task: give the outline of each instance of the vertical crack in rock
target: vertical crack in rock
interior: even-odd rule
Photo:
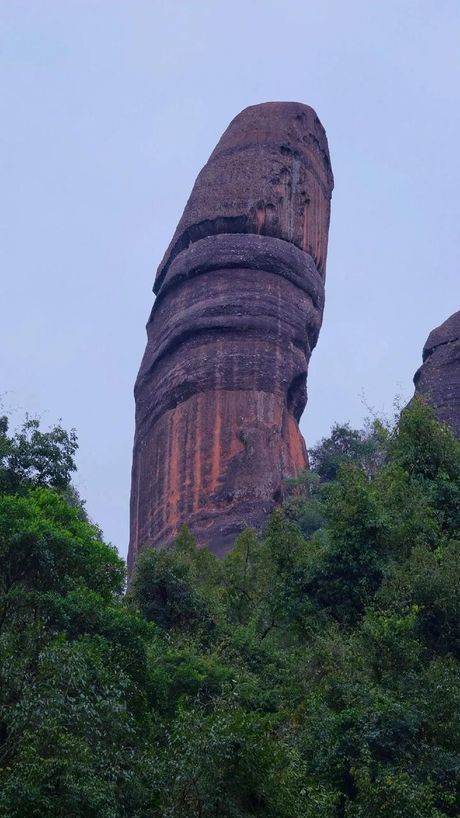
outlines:
[[[431,332],[425,344],[423,351],[423,363],[414,376],[414,382],[416,389],[416,393],[425,398],[432,408],[436,417],[451,427],[455,434],[460,440],[460,310],[451,316],[442,324]]]
[[[333,184],[326,134],[314,110],[302,104],[273,102],[247,108],[231,122],[196,181],[177,229],[158,269],[154,287],[156,298],[147,327],[147,345],[135,386],[136,422],[132,472],[130,570],[140,549],[170,544],[183,522],[189,525],[199,541],[221,556],[231,548],[237,534],[246,526],[259,527],[282,495],[282,482],[307,466],[307,452],[297,424],[305,406],[308,363],[321,327],[324,302],[324,283],[331,196]]]

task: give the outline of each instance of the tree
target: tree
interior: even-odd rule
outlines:
[[[152,777],[151,745],[154,737],[147,707],[148,671],[148,646],[155,644],[156,637],[148,623],[127,611],[122,598],[126,568],[113,547],[103,543],[99,529],[88,522],[78,502],[69,502],[70,482],[76,439],[60,430],[42,434],[35,423],[27,422],[19,434],[9,439],[4,421],[0,441],[2,450],[0,513],[0,818],[31,818],[36,815],[117,818],[153,815],[158,793]]]
[[[460,813],[460,517],[460,448],[448,430],[436,422],[427,407],[413,401],[369,461],[363,457],[358,433],[356,452],[336,466],[334,476],[301,475],[284,505],[271,516],[262,532],[244,531],[224,561],[199,546],[184,527],[172,549],[142,552],[129,594],[123,597],[124,567],[113,548],[103,542],[100,531],[86,519],[70,485],[53,487],[26,465],[0,498],[0,818],[34,818],[38,815],[116,818],[291,818],[402,818],[456,818]],[[10,438],[4,431],[2,463],[8,471]]]
[[[69,434],[61,425],[57,425],[47,432],[41,432],[39,419],[27,417],[22,426],[12,437],[8,433],[8,419],[3,415],[0,419],[0,493],[13,493],[31,487],[50,487],[62,490],[69,486],[72,472],[76,470],[74,457],[78,447],[76,432],[72,429]]]
[[[166,630],[177,628],[185,630],[194,630],[198,628],[208,630],[213,627],[212,603],[205,591],[210,578],[203,569],[203,562],[210,570],[211,576],[217,560],[208,552],[201,552],[197,549],[195,541],[186,527],[183,527],[176,541],[176,547],[162,550],[146,549],[139,555],[134,576],[132,581],[131,596],[145,618],[156,623]]]
[[[310,449],[309,453],[312,470],[324,481],[332,481],[336,479],[340,466],[346,464],[354,464],[363,469],[370,478],[375,475],[386,459],[390,431],[387,425],[379,420],[368,421],[364,429],[360,430],[353,430],[348,423],[342,424],[335,424],[332,428],[331,434],[328,438],[324,438],[314,447]]]
[[[324,524],[324,512],[322,500],[323,494],[323,488],[319,474],[311,470],[303,470],[296,478],[292,478],[286,481],[287,496],[283,504],[283,509],[287,518],[298,526],[303,535],[307,539]]]

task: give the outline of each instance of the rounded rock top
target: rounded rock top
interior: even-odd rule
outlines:
[[[460,310],[453,314],[440,325],[431,331],[425,344],[423,350],[423,360],[425,361],[437,347],[460,339]]]
[[[325,130],[313,108],[300,102],[267,102],[247,107],[232,120],[197,178],[174,235],[158,268],[154,290],[158,294],[169,267],[173,260],[193,243],[209,236],[230,233],[242,233],[272,236],[293,244],[313,257],[320,273],[324,278],[330,210],[330,200],[334,182]]]

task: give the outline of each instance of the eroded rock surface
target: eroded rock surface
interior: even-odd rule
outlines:
[[[425,398],[432,407],[437,418],[441,421],[450,425],[456,435],[460,440],[460,311],[458,311],[430,333],[423,350],[423,363],[414,376],[414,381],[416,392]]]
[[[159,267],[154,287],[156,298],[147,327],[148,341],[135,387],[136,425],[132,473],[130,567],[141,547],[168,545],[183,523],[187,523],[201,542],[221,556],[231,547],[238,532],[248,525],[259,527],[281,495],[283,481],[307,465],[307,453],[297,424],[305,406],[308,363],[322,323],[328,230],[333,181],[325,132],[312,108],[298,103],[268,103],[244,109],[230,124],[198,178],[172,240]]]

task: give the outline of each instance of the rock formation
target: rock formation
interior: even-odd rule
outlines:
[[[148,342],[135,386],[136,426],[132,469],[130,567],[140,547],[168,545],[184,522],[188,524],[199,541],[221,556],[231,547],[238,532],[247,525],[258,527],[281,496],[283,481],[307,466],[307,454],[298,423],[306,402],[306,380],[310,354],[316,343],[322,320],[330,202],[333,180],[325,131],[312,108],[299,103],[267,103],[246,108],[231,123],[199,175],[172,240],[159,267],[154,287],[156,298],[147,326]]]
[[[458,311],[430,333],[423,349],[423,363],[414,376],[414,382],[417,393],[424,397],[433,408],[435,416],[441,421],[451,426],[456,436],[460,439],[460,311]]]

